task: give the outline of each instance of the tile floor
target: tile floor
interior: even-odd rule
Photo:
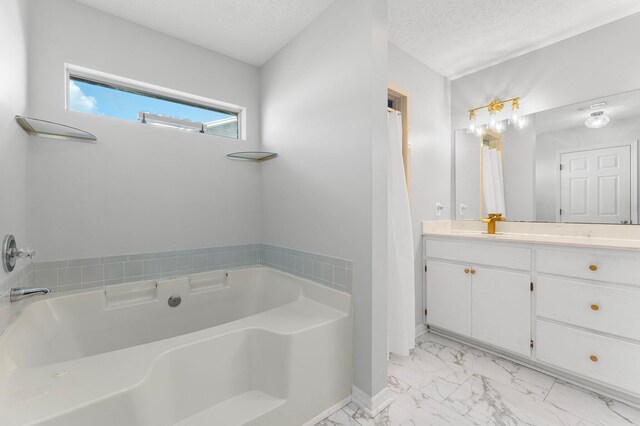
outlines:
[[[407,357],[392,356],[388,364],[388,380],[390,388],[395,394],[395,402],[373,419],[368,417],[353,404],[349,404],[316,425],[319,426],[460,425],[572,425],[578,426],[595,425],[640,425],[640,411],[625,404],[582,389],[552,377],[485,352],[428,332],[417,339],[417,346],[412,355]]]

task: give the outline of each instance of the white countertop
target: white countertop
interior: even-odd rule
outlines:
[[[497,241],[585,247],[628,250],[640,250],[640,225],[568,224],[523,222],[496,222],[496,234],[491,235],[486,233],[487,224],[477,221],[460,221],[445,220],[441,221],[428,221],[422,222],[422,235],[462,238],[490,241]]]

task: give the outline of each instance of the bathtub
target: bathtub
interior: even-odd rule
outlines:
[[[222,425],[298,426],[312,423],[347,401],[351,394],[352,362],[352,321],[350,296],[298,277],[265,267],[210,272],[165,280],[129,283],[87,293],[42,299],[31,303],[0,337],[0,424],[61,426],[86,425]]]

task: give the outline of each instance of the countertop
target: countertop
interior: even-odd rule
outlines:
[[[422,234],[428,236],[435,236],[472,239],[477,240],[543,244],[551,245],[628,250],[640,250],[640,225],[569,224],[524,222],[498,222],[496,226],[497,230],[496,234],[486,234],[487,225],[479,221],[466,221],[444,220],[442,221],[428,221],[422,222]]]

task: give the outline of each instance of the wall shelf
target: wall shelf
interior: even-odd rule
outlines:
[[[18,124],[30,135],[34,135],[49,138],[65,140],[74,140],[89,143],[96,143],[97,139],[93,134],[70,126],[44,120],[20,116],[16,116],[15,118]]]
[[[251,151],[246,152],[237,152],[228,154],[227,157],[231,159],[238,160],[246,161],[259,162],[265,161],[276,158],[278,154],[273,152]]]

